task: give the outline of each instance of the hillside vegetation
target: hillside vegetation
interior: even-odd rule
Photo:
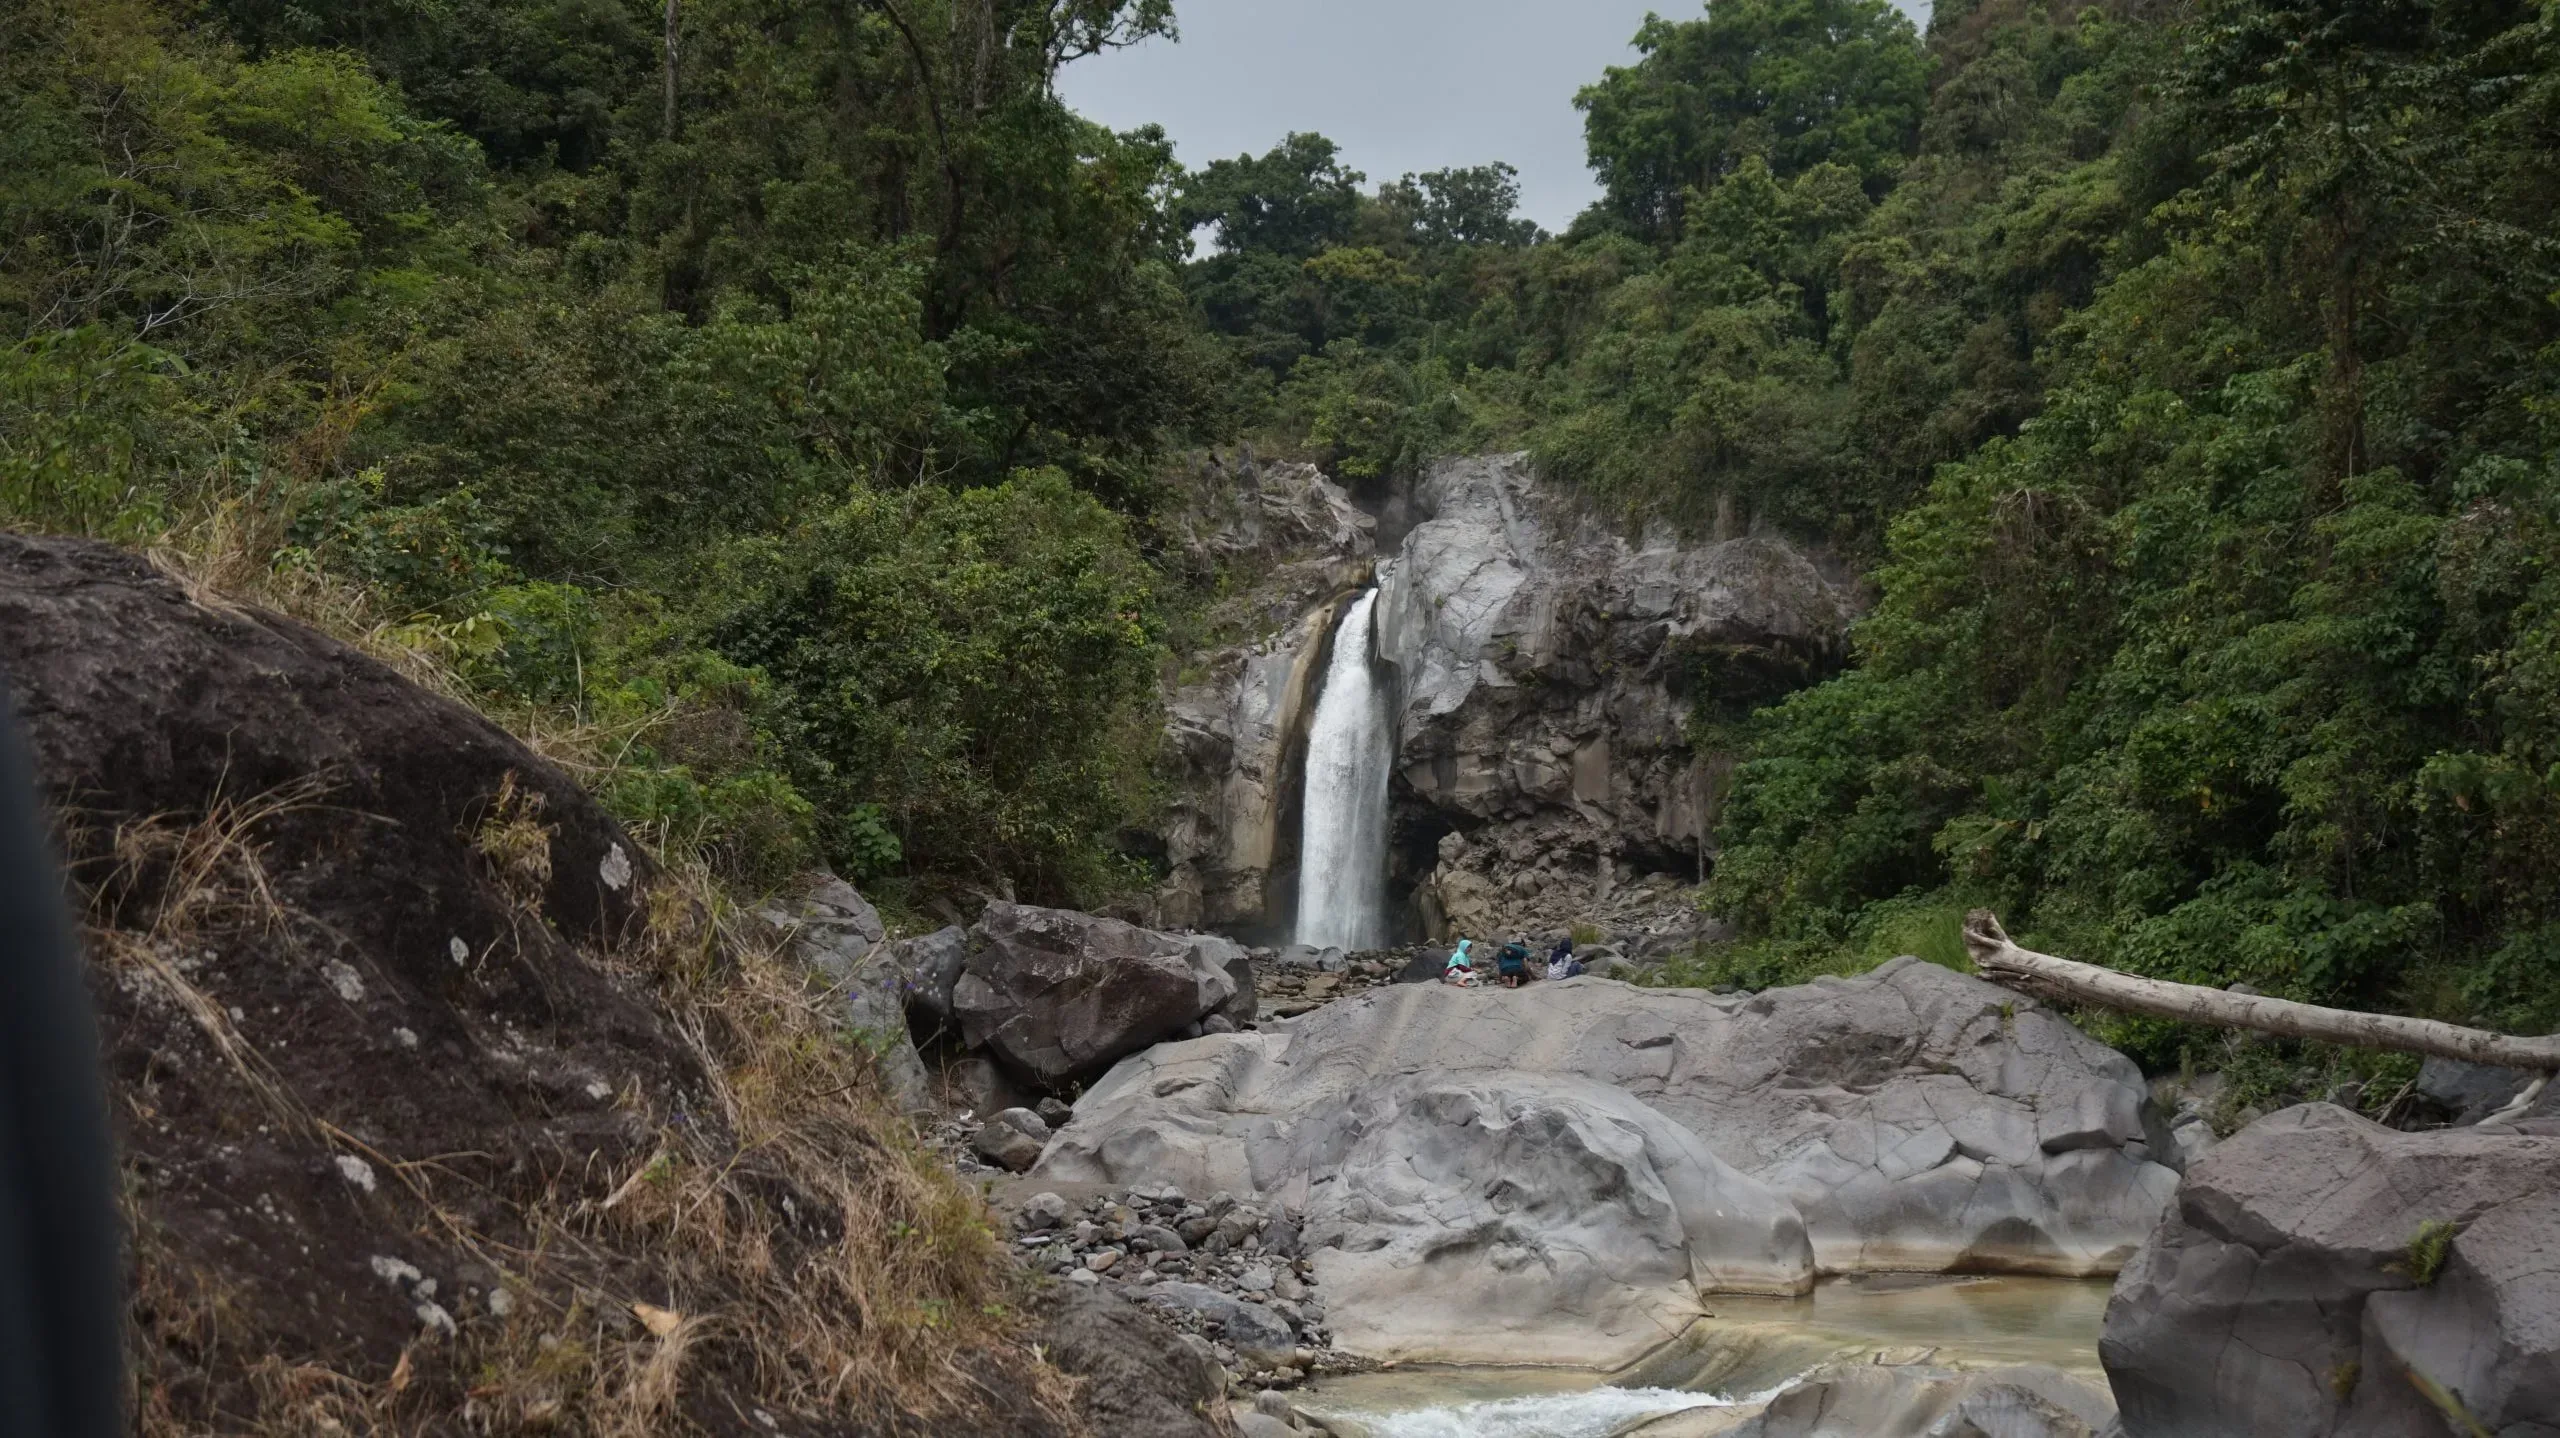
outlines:
[[[1708,902],[1746,932],[1699,973],[1765,983],[1904,947],[1944,950],[1965,904],[1993,903],[2028,943],[2155,974],[2528,1029],[2560,1027],[2560,677],[2553,451],[2560,17],[2520,0],[2199,0],[2069,7],[1944,0],[1923,35],[1883,0],[1730,0],[1647,23],[1638,59],[1581,92],[1602,201],[1558,236],[1521,221],[1512,173],[1493,161],[1373,184],[1319,134],[1185,169],[1159,132],[1108,133],[1055,98],[1058,67],[1171,29],[1165,0],[390,2],[22,0],[0,31],[0,509],[13,524],[159,544],[216,581],[449,665],[477,702],[561,743],[621,818],[751,886],[821,859],[908,904],[962,889],[1095,904],[1140,882],[1165,644],[1190,597],[1155,542],[1178,455],[1243,439],[1382,485],[1451,452],[1524,447],[1603,507],[1716,534],[1778,528],[1866,569],[1879,597],[1846,672],[1769,708],[1702,704],[1697,742],[1741,755]],[[2112,1035],[2165,1064],[2190,1040],[2127,1027]]]
[[[2070,10],[1997,0],[1937,5],[1926,42],[1880,0],[1721,0],[1704,19],[1650,23],[1643,58],[1581,94],[1605,199],[1563,236],[1536,242],[1480,218],[1500,171],[1434,177],[1361,197],[1324,144],[1302,136],[1259,160],[1213,166],[1185,191],[1226,245],[1190,273],[1207,318],[1271,383],[1263,421],[1355,477],[1393,473],[1447,449],[1520,444],[1604,504],[1724,533],[1763,524],[1832,545],[1868,570],[1881,596],[1848,672],[1761,712],[1703,704],[1698,741],[1742,753],[1707,902],[1746,931],[1691,975],[1761,984],[1915,948],[1961,964],[1955,916],[1990,903],[2043,947],[2166,977],[2541,1031],[2560,1026],[2560,919],[2548,880],[2560,831],[2553,520],[2560,20],[2536,5],[2319,4],[2240,0]],[[2111,1036],[2166,1064],[2195,1037],[2122,1025]]]

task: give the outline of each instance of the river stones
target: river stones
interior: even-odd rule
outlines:
[[[1137,1290],[1144,1302],[1163,1308],[1194,1313],[1216,1325],[1223,1340],[1249,1361],[1269,1368],[1288,1362],[1296,1351],[1296,1338],[1285,1319],[1260,1303],[1237,1297],[1200,1284],[1172,1280]]]
[[[2109,1308],[2100,1352],[2123,1410],[2127,1438],[2246,1433],[2256,1438],[2383,1438],[2387,1435],[2479,1431],[2512,1438],[2560,1436],[2560,1121],[2402,1134],[2323,1103],[2285,1110],[2261,1120],[2204,1155],[2188,1173],[2172,1210],[2123,1274]]]
[[[1128,1059],[1086,1094],[1039,1169],[1057,1180],[1258,1192],[1309,1216],[1307,1240],[1320,1266],[1369,1253],[1430,1251],[1427,1215],[1449,1243],[1488,1231],[1487,1213],[1557,1249],[1634,1254],[1662,1242],[1662,1220],[1635,1201],[1595,1209],[1622,1232],[1602,1243],[1559,1220],[1563,1179],[1525,1184],[1507,1168],[1447,1165],[1408,1182],[1383,1155],[1404,1143],[1421,1151],[1503,1153],[1530,1108],[1565,1115],[1538,1160],[1574,1169],[1625,1131],[1645,1134],[1654,1179],[1720,1196],[1745,1193],[1721,1176],[1729,1170],[1794,1210],[1819,1271],[1950,1270],[2081,1275],[2112,1273],[2153,1228],[2178,1179],[2150,1156],[2145,1091],[2135,1066],[2041,1008],[1964,975],[1905,958],[1867,975],[1749,996],[1646,989],[1585,977],[1512,991],[1409,984],[1376,989],[1315,1011],[1286,1034],[1237,1034],[1166,1046]],[[1709,1287],[1769,1287],[1769,1251],[1717,1230],[1687,1277]],[[1442,1284],[1508,1314],[1529,1300],[1465,1263],[1400,1267],[1405,1282]],[[1399,1330],[1426,1339],[1424,1316],[1379,1316],[1361,1341],[1390,1348]],[[1683,1132],[1716,1165],[1665,1164]],[[1336,1300],[1338,1330],[1365,1322],[1358,1300]],[[1567,1303],[1573,1284],[1551,1275],[1545,1296]],[[1670,1266],[1599,1266],[1597,1271],[1654,1275]]]

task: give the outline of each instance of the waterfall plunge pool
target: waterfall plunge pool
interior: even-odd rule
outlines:
[[[1711,1316],[1632,1367],[1609,1375],[1562,1368],[1415,1366],[1328,1380],[1291,1396],[1301,1410],[1362,1438],[1676,1438],[1716,1433],[1807,1371],[1844,1360],[1975,1368],[2044,1363],[2103,1387],[2096,1347],[2111,1282],[2045,1278],[1867,1275],[1827,1281],[1802,1300],[1711,1297]]]

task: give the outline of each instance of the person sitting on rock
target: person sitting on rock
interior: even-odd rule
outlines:
[[[1470,955],[1471,940],[1460,939],[1449,957],[1442,982],[1461,987],[1472,986],[1477,982]]]
[[[1572,938],[1569,934],[1560,938],[1552,948],[1546,960],[1546,977],[1552,980],[1573,977],[1587,972],[1586,966],[1576,957]]]
[[[1497,959],[1497,971],[1505,988],[1515,988],[1529,979],[1528,964],[1530,952],[1525,935],[1517,936],[1500,950]]]

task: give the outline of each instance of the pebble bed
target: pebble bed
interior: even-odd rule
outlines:
[[[1074,1284],[1109,1286],[1155,1311],[1224,1366],[1240,1387],[1290,1387],[1312,1376],[1366,1371],[1372,1364],[1331,1349],[1323,1301],[1310,1266],[1300,1251],[1296,1216],[1221,1193],[1195,1201],[1167,1184],[1089,1200],[1080,1208],[1051,1192],[1033,1195],[1012,1219],[1026,1265]]]

